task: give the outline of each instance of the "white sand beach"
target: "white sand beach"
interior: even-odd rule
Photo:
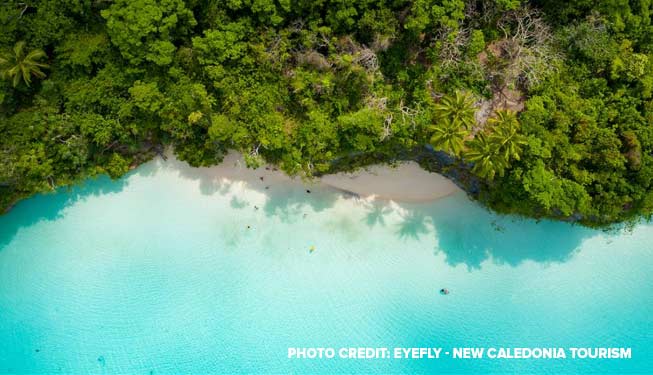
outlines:
[[[402,163],[395,167],[387,165],[375,165],[368,168],[350,173],[341,173],[323,176],[320,181],[329,186],[354,193],[363,196],[372,196],[376,198],[401,202],[422,202],[435,200],[452,194],[461,190],[451,180],[439,174],[429,172],[423,169],[416,163],[411,161]]]
[[[221,164],[208,168],[194,168],[194,174],[200,174],[206,178],[235,183],[239,182],[252,185],[302,184],[308,188],[315,187],[316,184],[358,195],[360,197],[395,201],[400,202],[423,202],[432,201],[455,193],[461,190],[451,180],[439,174],[429,172],[423,169],[415,162],[404,162],[394,167],[387,165],[376,165],[353,172],[332,174],[324,176],[314,181],[304,181],[299,178],[292,178],[273,166],[266,166],[255,169],[247,168],[241,154],[233,151],[226,156]],[[181,163],[168,151],[168,163]]]

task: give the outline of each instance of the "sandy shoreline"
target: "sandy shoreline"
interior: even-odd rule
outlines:
[[[341,173],[323,176],[320,180],[324,184],[338,189],[345,190],[363,196],[372,196],[378,199],[392,200],[400,202],[425,202],[435,200],[457,192],[461,189],[447,178],[439,174],[429,172],[421,168],[417,163],[411,161],[402,163],[395,167],[384,165],[376,165],[351,173]]]
[[[300,184],[309,189],[317,184],[363,197],[401,202],[429,202],[455,193],[461,190],[454,183],[442,175],[429,172],[423,169],[415,162],[404,162],[395,167],[384,165],[376,165],[350,173],[341,173],[324,176],[314,181],[309,182],[303,181],[299,178],[291,178],[281,171],[272,166],[266,166],[255,169],[248,169],[240,153],[230,152],[221,164],[207,168],[194,168],[195,172],[211,179],[233,182],[242,182],[252,186],[265,185],[273,185],[285,183]],[[168,152],[168,162],[179,163],[173,155]]]

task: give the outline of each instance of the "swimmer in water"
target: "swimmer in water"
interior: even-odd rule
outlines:
[[[444,288],[440,289],[440,294],[444,295],[448,295],[450,293],[448,289]]]
[[[309,249],[309,252],[312,253],[315,251],[315,246],[311,245]]]

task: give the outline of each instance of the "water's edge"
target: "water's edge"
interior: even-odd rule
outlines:
[[[218,373],[230,372],[517,373],[635,373],[652,368],[653,266],[653,227],[644,223],[627,232],[604,232],[560,222],[527,220],[491,213],[461,193],[429,203],[402,203],[362,199],[313,184],[309,194],[303,184],[254,177],[250,182],[218,178],[207,169],[189,168],[184,162],[153,160],[115,182],[104,176],[76,187],[22,201],[7,215],[0,217],[0,373]],[[632,346],[634,355],[631,360],[583,361],[409,360],[405,361],[289,360],[285,352],[291,346],[453,347]],[[437,293],[443,286],[452,291],[447,297]]]

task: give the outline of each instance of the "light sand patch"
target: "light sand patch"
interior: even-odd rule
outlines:
[[[423,202],[435,200],[452,194],[461,190],[450,180],[438,173],[431,173],[423,169],[416,163],[411,161],[403,163],[394,168],[386,165],[375,165],[364,170],[351,173],[340,173],[321,177],[322,183],[335,188],[348,191],[364,197],[372,196],[379,199],[392,200],[400,202]]]
[[[170,152],[167,163],[184,164],[184,166],[178,165],[190,173],[202,176],[203,179],[229,185],[236,184],[243,184],[253,186],[277,186],[281,184],[300,184],[309,189],[317,183],[329,187],[354,194],[365,198],[391,200],[398,202],[425,202],[435,200],[452,194],[461,190],[454,183],[442,175],[424,170],[416,162],[404,162],[395,167],[384,165],[377,165],[358,171],[323,176],[314,183],[307,183],[298,178],[291,178],[281,171],[272,166],[266,166],[255,169],[247,168],[241,154],[236,152],[230,152],[221,164],[208,168],[194,168],[190,167],[179,161]]]

